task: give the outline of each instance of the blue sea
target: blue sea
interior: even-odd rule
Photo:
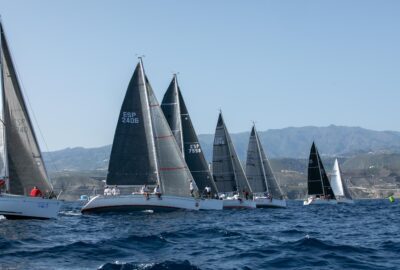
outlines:
[[[290,201],[287,209],[268,209],[191,212],[151,213],[144,212],[125,214],[81,215],[77,203],[66,203],[58,219],[45,221],[26,221],[0,220],[0,269],[141,269],[151,270],[174,269],[334,269],[400,269],[400,202],[391,203],[386,200],[362,200],[353,205],[315,205],[304,207],[300,201]]]

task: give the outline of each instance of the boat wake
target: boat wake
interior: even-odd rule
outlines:
[[[107,263],[102,265],[97,269],[102,270],[200,270],[200,268],[196,266],[191,264],[189,261],[185,260],[186,261],[167,261],[156,263],[120,263],[122,262]]]

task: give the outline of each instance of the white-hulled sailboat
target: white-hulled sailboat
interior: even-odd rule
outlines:
[[[62,203],[55,199],[29,196],[31,189],[35,186],[41,190],[46,197],[52,197],[53,189],[48,177],[41,153],[33,128],[23,96],[20,85],[1,21],[0,20],[1,44],[0,48],[1,52],[0,64],[1,70],[2,104],[0,130],[0,173],[5,182],[7,192],[0,193],[0,215],[4,216],[8,219],[45,219],[56,218]]]
[[[337,201],[339,203],[344,203],[353,204],[354,202],[346,185],[343,181],[341,175],[339,164],[337,159],[335,159],[335,160],[331,175],[331,181],[330,183],[331,185]]]
[[[250,186],[253,192],[253,198],[258,208],[286,208],[286,201],[283,197],[283,195],[279,185],[273,173],[272,169],[261,144],[261,143],[254,124],[250,136],[247,154],[246,167],[246,175]]]
[[[221,198],[223,198],[223,205],[224,209],[241,208],[256,208],[256,204],[250,197],[252,191],[245,174],[242,166],[234,148],[233,144],[224,122],[221,111],[218,118],[213,147],[213,160],[212,167],[214,180],[217,186]]]
[[[188,111],[179,87],[176,74],[175,74],[165,94],[161,104],[161,107],[168,123],[181,151],[200,193],[200,197],[199,201],[200,205],[200,210],[223,210],[223,201],[215,198],[218,193],[214,180],[210,171],[194,128]],[[211,192],[205,192],[206,189]]]
[[[140,210],[167,211],[180,209],[199,210],[199,203],[190,193],[190,184],[193,179],[182,156],[178,145],[170,129],[145,73],[141,59],[140,59],[129,85],[120,111],[110,158],[108,173],[106,181],[107,185],[116,185],[127,190],[131,190],[146,185],[152,190],[158,184],[162,195],[160,199],[156,194],[145,195],[135,192],[126,194],[106,196],[99,195],[91,199],[81,210],[84,213],[106,212],[113,211],[133,211]]]
[[[304,205],[319,204],[337,204],[336,200],[327,175],[323,165],[317,149],[314,142],[313,143],[310,152],[308,168],[308,198],[304,201]]]

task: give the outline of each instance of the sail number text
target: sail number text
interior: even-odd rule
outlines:
[[[139,118],[138,118],[136,113],[134,112],[122,112],[122,114],[121,119],[122,123],[135,124],[139,124]]]
[[[189,146],[188,153],[191,154],[196,154],[201,153],[201,149],[199,144],[198,143],[196,144],[190,144]]]

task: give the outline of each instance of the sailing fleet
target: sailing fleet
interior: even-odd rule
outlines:
[[[92,197],[81,209],[81,213],[98,213],[114,211],[139,211],[210,210],[272,208],[285,208],[287,204],[283,193],[264,150],[255,125],[251,128],[246,161],[243,165],[238,156],[221,112],[218,117],[213,145],[212,163],[208,164],[203,152],[175,73],[160,105],[157,99],[145,71],[142,59],[140,57],[125,94],[118,118],[109,163],[106,185],[119,187],[118,192],[110,196],[106,194]],[[34,218],[41,219],[56,218],[62,203],[54,195],[52,186],[49,179],[11,56],[2,24],[0,21],[1,41],[1,54],[2,104],[0,130],[0,173],[4,180],[6,192],[0,193],[0,214],[11,219]],[[308,169],[308,196],[303,205],[349,203],[353,202],[346,186],[341,177],[338,161],[335,162],[330,182],[315,144],[311,148]],[[47,193],[41,197],[29,197],[29,190],[36,186]]]

